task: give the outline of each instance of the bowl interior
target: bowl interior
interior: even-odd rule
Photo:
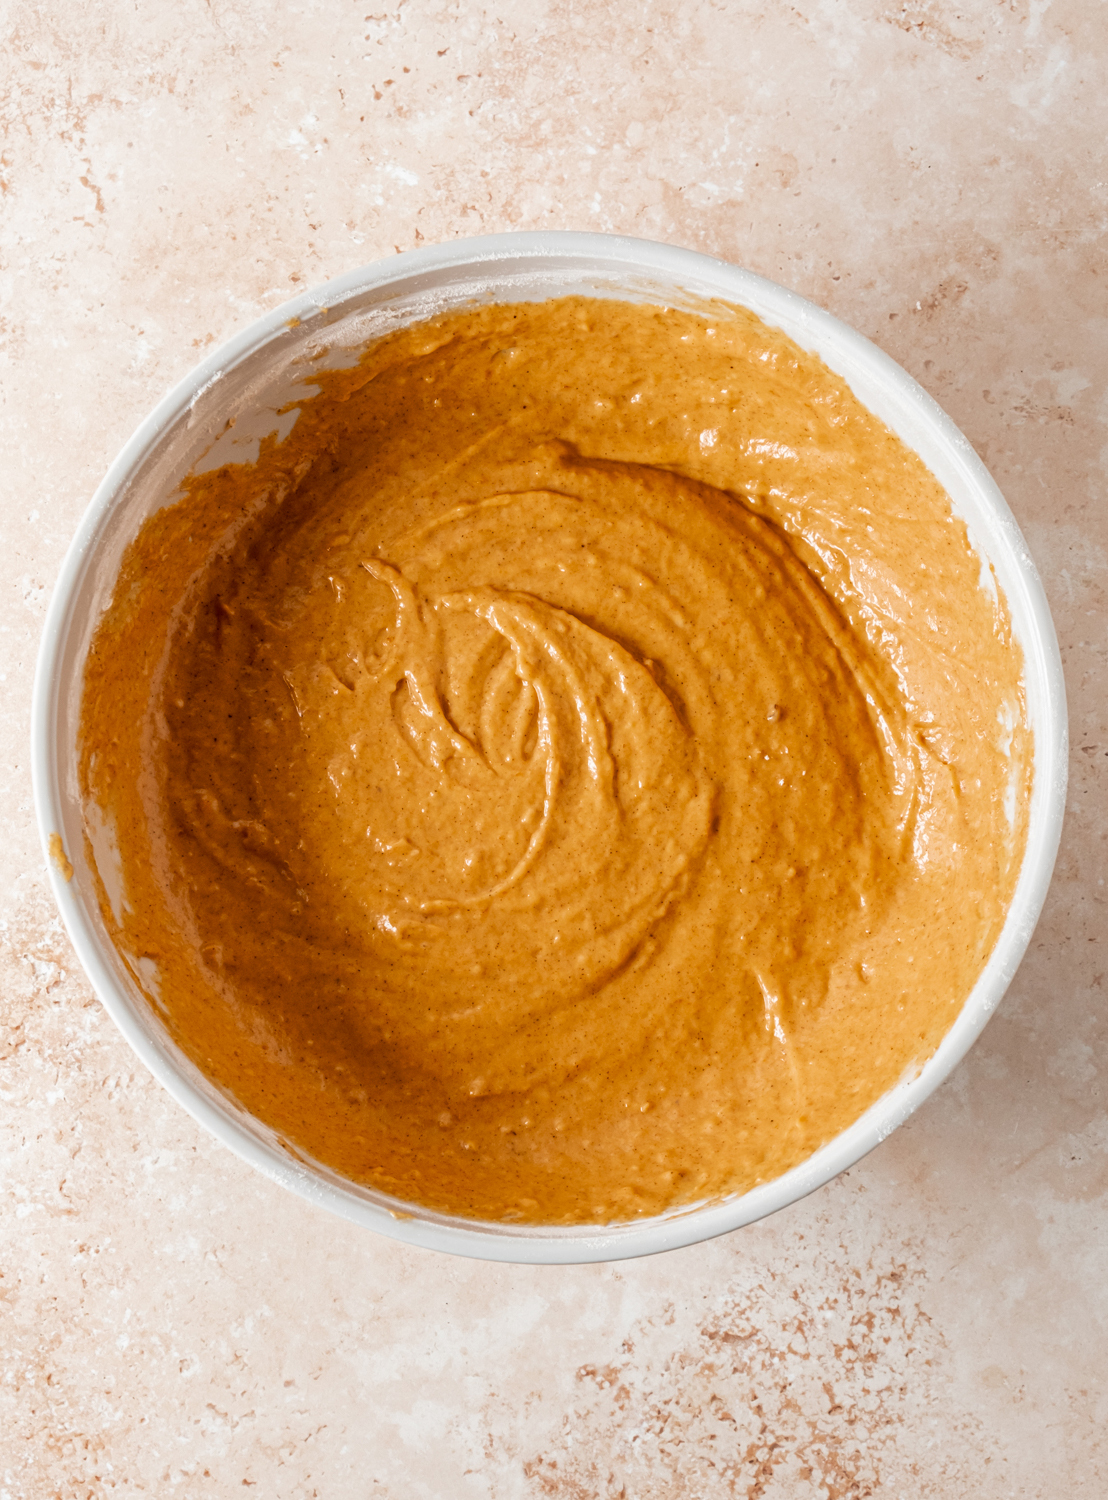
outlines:
[[[998,489],[962,434],[909,375],[865,339],[799,296],[725,263],[669,247],[596,234],[504,235],[413,252],[344,277],[278,308],[216,352],[160,404],[121,452],[96,495],[64,565],[47,620],[36,680],[33,757],[36,803],[44,846],[59,833],[75,873],[70,882],[53,866],[52,879],[64,920],[96,991],[138,1054],[179,1102],[218,1137],[270,1177],[343,1215],[410,1243],[498,1260],[568,1262],[634,1256],[690,1243],[753,1221],[801,1197],[857,1160],[907,1117],[963,1057],[1003,994],[1029,941],[1050,880],[1064,805],[1066,754],[1065,707],[1059,653],[1045,597],[1020,532]],[[741,1195],[625,1225],[568,1228],[478,1223],[425,1210],[350,1181],[300,1155],[213,1086],[177,1048],[118,956],[100,914],[85,853],[77,749],[83,669],[93,631],[110,598],[124,551],[149,515],[173,500],[188,472],[255,456],[262,436],[291,429],[297,399],[312,393],[312,370],[354,362],[364,345],[399,326],[477,302],[538,300],[571,293],[697,308],[714,299],[742,304],[819,356],[922,458],[946,490],[981,560],[983,585],[1003,590],[1024,655],[1027,713],[1035,738],[1034,784],[1027,845],[1017,891],[996,949],[940,1049],[914,1076],[904,1079],[846,1131],[786,1175]],[[123,890],[117,855],[106,829],[94,834],[97,867],[113,903]]]

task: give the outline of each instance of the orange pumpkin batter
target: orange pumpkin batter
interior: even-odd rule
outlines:
[[[133,543],[88,661],[81,766],[91,827],[106,823],[120,850],[127,904],[102,903],[119,947],[180,1045],[207,1075],[304,1154],[408,1201],[490,1220],[617,1221],[753,1186],[805,1158],[932,1052],[964,1002],[999,933],[1022,857],[1030,757],[1018,647],[942,490],[920,462],[815,359],[744,311],[716,305],[700,313],[569,298],[464,311],[389,336],[352,370],[324,372],[287,439],[265,444],[259,460],[195,476]]]

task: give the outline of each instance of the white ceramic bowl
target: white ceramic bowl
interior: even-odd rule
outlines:
[[[1029,941],[1050,881],[1062,823],[1067,763],[1066,715],[1060,654],[1043,590],[1021,534],[1001,494],[966,439],[927,394],[896,364],[861,336],[811,303],[753,274],[703,255],[648,242],[582,232],[489,236],[410,252],[336,279],[273,310],[204,361],[144,421],[118,456],[96,494],[67,555],[48,614],[37,669],[33,709],[33,767],[36,809],[45,850],[58,833],[75,871],[70,883],[50,864],[55,896],[77,953],[105,1007],[149,1070],[200,1123],[267,1176],[320,1205],[404,1242],[493,1260],[562,1263],[638,1256],[696,1242],[749,1223],[801,1198],[855,1162],[891,1133],[944,1080],[973,1043],[1003,995]],[[173,497],[181,478],[220,440],[213,462],[250,454],[242,445],[279,426],[276,412],[295,391],[308,354],[322,344],[349,351],[399,325],[478,299],[531,301],[569,292],[682,305],[710,296],[743,305],[822,358],[925,462],[946,489],[980,556],[994,567],[1025,655],[1027,707],[1035,738],[1034,780],[1027,847],[1015,896],[996,949],[943,1043],[916,1076],[895,1086],[842,1134],[782,1177],[732,1198],[624,1225],[563,1228],[480,1223],[431,1212],[350,1182],[327,1168],[292,1158],[269,1130],[216,1090],[171,1041],[121,963],[101,919],[85,854],[77,773],[77,738],[83,670],[91,633],[110,596],[123,551],[147,517]]]

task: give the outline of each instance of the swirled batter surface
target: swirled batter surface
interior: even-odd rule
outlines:
[[[626,1219],[765,1181],[809,1154],[936,1048],[997,939],[1022,856],[1030,747],[1008,618],[934,478],[819,362],[745,312],[721,306],[695,314],[597,299],[463,311],[396,334],[371,348],[355,370],[324,372],[289,436],[258,459],[196,476],[133,544],[86,670],[82,766],[91,825],[106,821],[119,845],[127,901],[108,915],[119,946],[180,1044],[208,1075],[303,1153],[408,1200],[478,1217],[556,1222]]]

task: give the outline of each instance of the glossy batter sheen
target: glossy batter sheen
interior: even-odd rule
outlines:
[[[555,1222],[616,1221],[752,1186],[802,1160],[935,1049],[969,992],[1001,929],[1022,854],[1031,746],[1006,608],[929,472],[821,363],[747,313],[719,305],[689,313],[594,299],[467,310],[396,334],[371,348],[355,370],[322,372],[290,435],[258,458],[191,478],[183,498],[150,520],[131,549],[86,669],[82,765],[92,853],[118,841],[125,903],[101,899],[121,951],[188,1055],[299,1153],[408,1200],[476,1217]]]

